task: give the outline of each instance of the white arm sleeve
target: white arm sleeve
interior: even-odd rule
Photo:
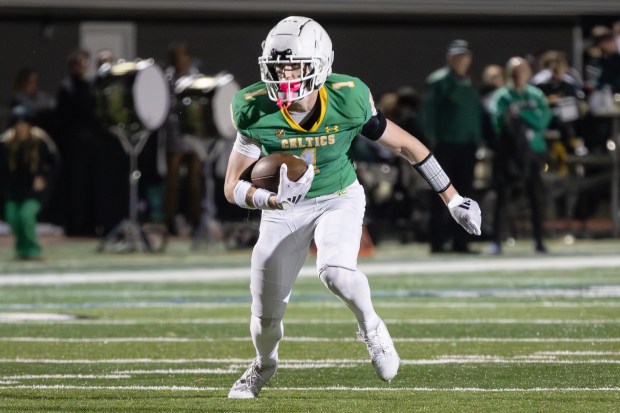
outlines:
[[[259,158],[261,154],[261,148],[259,143],[237,132],[236,139],[233,148],[235,151],[245,156],[252,158]]]

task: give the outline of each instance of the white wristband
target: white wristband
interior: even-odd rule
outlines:
[[[425,159],[414,166],[414,167],[427,182],[434,191],[441,193],[447,190],[451,183],[449,178],[431,152]]]
[[[453,208],[459,205],[463,202],[464,198],[458,194],[455,194],[450,200],[447,205],[449,209]]]
[[[256,208],[263,210],[270,210],[274,209],[269,205],[269,198],[274,194],[267,190],[261,188],[257,188],[253,195],[253,202]]]
[[[252,186],[250,182],[242,180],[237,182],[237,183],[234,189],[233,194],[235,202],[240,207],[248,209],[257,209],[247,204],[246,199],[247,193],[251,186]]]

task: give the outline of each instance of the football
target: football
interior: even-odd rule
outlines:
[[[280,166],[287,163],[288,171],[287,175],[290,181],[296,181],[306,172],[308,165],[305,161],[298,157],[287,153],[273,153],[262,158],[255,164],[251,172],[251,181],[254,186],[268,190],[277,194],[280,177]]]

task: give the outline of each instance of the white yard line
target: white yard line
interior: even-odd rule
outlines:
[[[543,351],[541,352],[536,352],[535,355],[548,356],[620,356],[620,351]]]
[[[73,338],[51,337],[0,337],[0,342],[16,342],[39,343],[125,343],[181,343],[204,342],[226,341],[225,339],[219,340],[211,338],[193,338],[171,337],[111,337],[89,338]]]
[[[175,375],[182,374],[180,375],[191,374],[229,374],[238,372],[240,370],[237,368],[233,368],[221,369],[223,368],[207,369],[202,368],[200,369],[165,369],[143,370],[125,370],[113,372],[116,374],[139,375],[155,375],[159,374],[164,375]],[[244,370],[248,365],[243,365]]]
[[[77,317],[72,314],[41,313],[21,313],[13,312],[11,313],[0,313],[0,323],[9,323],[32,322],[41,322],[45,323],[52,322],[61,322],[73,320]]]
[[[436,308],[459,309],[465,308],[469,309],[476,308],[487,309],[510,308],[620,308],[620,302],[604,301],[551,302],[547,301],[541,302],[455,302],[398,302],[384,301],[385,297],[372,300],[375,308],[422,308]],[[60,303],[46,304],[16,303],[0,305],[0,311],[33,310],[69,310],[74,311],[82,309],[99,308],[97,309],[172,308],[220,309],[225,308],[245,308],[249,307],[249,301],[245,302],[231,303],[226,302],[218,303],[180,302],[169,301],[153,302],[113,302],[70,304]],[[344,308],[341,302],[292,302],[288,308]],[[173,292],[169,297],[177,296],[177,292]],[[125,297],[130,300],[136,297]]]
[[[98,375],[78,374],[46,374],[36,375],[30,374],[18,375],[2,376],[2,379],[11,380],[19,380],[42,379],[128,379],[132,377],[128,374],[115,373],[113,374]]]
[[[608,359],[585,359],[574,360],[558,359],[554,356],[527,355],[511,357],[503,357],[488,355],[447,355],[432,359],[402,359],[400,364],[407,365],[467,364],[534,364],[538,363],[547,364],[620,364],[620,360]],[[93,359],[29,359],[18,358],[14,359],[0,359],[0,364],[16,363],[25,364],[60,364],[73,365],[82,364],[86,365],[103,364],[150,364],[154,365],[173,364],[189,364],[193,363],[212,364],[226,364],[228,368],[245,369],[252,360],[229,358],[216,359],[212,358],[178,359],[103,359],[99,360]],[[347,367],[359,365],[365,365],[369,363],[369,359],[284,359],[279,362],[279,368],[287,369],[341,367]]]
[[[521,271],[599,268],[620,268],[620,256],[590,256],[576,257],[570,256],[550,257],[506,258],[493,259],[488,257],[472,259],[458,259],[447,261],[438,261],[399,263],[378,262],[372,263],[360,263],[359,269],[369,275],[386,275],[434,273],[476,273],[494,271]],[[236,268],[161,270],[152,270],[93,272],[79,274],[55,273],[35,275],[19,274],[6,274],[0,276],[0,285],[33,285],[66,284],[118,283],[131,282],[172,282],[176,283],[187,282],[201,282],[240,279],[249,279],[249,267]],[[316,269],[312,266],[303,266],[300,277],[316,277]]]
[[[176,343],[225,342],[246,342],[250,340],[249,335],[241,337],[228,337],[216,338],[206,337],[200,338],[178,337],[102,337],[80,338],[50,337],[0,337],[0,342],[48,343]],[[393,341],[399,343],[587,343],[620,343],[620,338],[578,338],[556,337],[538,338],[540,337],[520,338],[480,337],[460,337],[456,338],[442,337],[393,337]],[[353,337],[340,338],[318,337],[301,337],[284,337],[284,341],[292,342],[325,343],[341,343],[358,342],[359,340]],[[555,354],[553,351],[548,354]]]
[[[248,324],[249,318],[165,319],[124,319],[120,320],[92,319],[53,319],[47,320],[43,317],[28,318],[28,313],[0,313],[0,324],[16,324],[20,323],[29,324],[47,324],[52,321],[55,325],[66,324],[89,325],[163,325],[167,324],[204,325]],[[507,325],[521,324],[526,325],[585,325],[608,324],[620,324],[620,319],[600,319],[596,320],[588,319],[517,319],[511,318],[465,319],[391,319],[384,319],[387,324],[428,325],[459,324],[467,324],[482,325],[486,324]],[[355,325],[354,318],[340,320],[336,319],[319,320],[313,319],[285,319],[285,324],[322,325]]]
[[[373,299],[374,307],[385,308],[440,308],[459,309],[464,308],[468,309],[477,308],[486,308],[490,309],[505,308],[604,308],[616,308],[620,307],[620,302],[602,301],[556,302],[495,302],[491,303],[477,302],[432,302],[426,303],[404,302],[393,302],[381,301],[381,299]],[[305,303],[293,303],[289,305],[289,308],[294,306],[315,308],[320,307],[328,307],[341,308],[343,304],[339,303],[321,303],[317,304],[303,302]]]
[[[416,387],[359,387],[337,386],[328,386],[324,387],[267,387],[263,391],[267,392],[290,391],[363,391],[392,392],[396,391],[419,392],[465,392],[488,393],[496,393],[509,392],[513,393],[548,392],[616,392],[620,391],[620,387],[588,387],[584,388],[574,387],[500,388],[464,388],[460,387],[448,388]],[[141,391],[218,391],[229,391],[229,387],[202,387],[180,386],[85,386],[63,385],[6,385],[0,387],[0,389],[49,390],[118,390]]]
[[[234,363],[250,363],[252,359],[232,358],[219,359],[217,358],[191,358],[169,359],[138,358],[100,359],[43,359],[23,358],[19,357],[14,359],[4,358],[0,359],[0,364],[14,363],[21,364],[57,364],[78,365],[82,364],[86,365],[109,364],[115,365],[116,364],[180,364],[203,363],[219,364]]]
[[[458,364],[549,364],[572,365],[590,365],[607,364],[620,365],[620,360],[599,359],[585,360],[566,360],[544,359],[539,359],[535,358],[531,359],[515,359],[495,357],[465,358],[455,357],[457,358],[446,358],[434,360],[401,360],[401,364],[406,365],[435,365]]]

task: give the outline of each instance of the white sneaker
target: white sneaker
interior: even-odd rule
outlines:
[[[360,330],[357,335],[359,339],[365,343],[371,357],[372,363],[378,376],[383,380],[390,382],[396,376],[399,366],[400,360],[386,326],[382,319],[376,330],[366,333]]]
[[[250,366],[240,378],[240,379],[235,382],[228,395],[228,398],[241,398],[245,399],[250,398],[256,398],[262,388],[277,371],[277,365],[266,367],[261,367],[259,364],[258,359],[254,359]]]

